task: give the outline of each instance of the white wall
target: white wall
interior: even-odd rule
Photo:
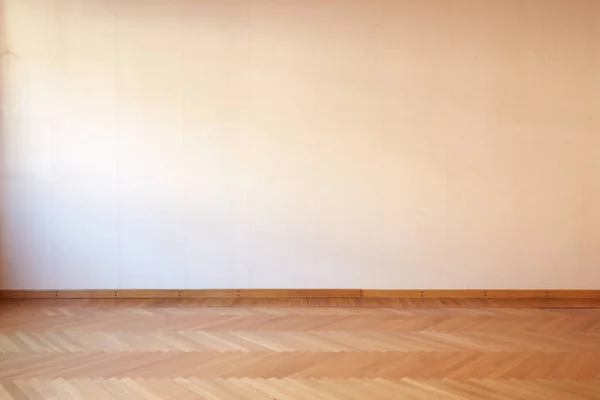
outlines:
[[[0,0],[1,87],[0,193],[3,287],[18,289],[163,288],[593,288],[600,290],[600,2],[593,0],[523,1],[501,0],[362,0]]]

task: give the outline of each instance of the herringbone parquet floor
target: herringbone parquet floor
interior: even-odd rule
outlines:
[[[324,299],[299,306],[298,299],[249,300],[233,308],[230,300],[174,300],[161,301],[135,300],[25,300],[0,302],[0,400],[45,399],[80,399],[123,400],[194,399],[328,400],[339,399],[557,399],[600,399],[600,307],[597,301],[458,301],[416,300],[366,304],[348,299]]]

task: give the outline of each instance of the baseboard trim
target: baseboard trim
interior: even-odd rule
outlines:
[[[523,290],[519,289],[509,290],[441,290],[435,289],[413,290],[345,289],[244,289],[146,290],[129,289],[115,290],[0,290],[0,298],[11,299],[107,299],[112,298],[131,299],[202,298],[340,298],[403,299],[432,298],[463,299],[600,299],[600,290]]]

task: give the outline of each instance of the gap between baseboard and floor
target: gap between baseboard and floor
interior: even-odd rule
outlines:
[[[103,290],[0,290],[0,298],[19,299],[107,299],[111,298],[132,299],[197,298],[334,298],[413,299],[423,298],[436,299],[572,299],[600,299],[600,290],[528,290],[516,289],[500,290],[496,289],[488,290],[483,289],[479,290],[431,289],[416,290],[360,289],[190,289],[173,290],[167,289],[154,290],[142,289],[107,289]]]

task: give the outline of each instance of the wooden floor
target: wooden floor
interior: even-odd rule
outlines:
[[[283,400],[332,399],[558,399],[600,399],[600,304],[597,300],[482,300],[266,299],[175,299],[163,300],[6,300],[0,303],[0,399],[100,399],[104,400],[177,399],[279,399]]]

